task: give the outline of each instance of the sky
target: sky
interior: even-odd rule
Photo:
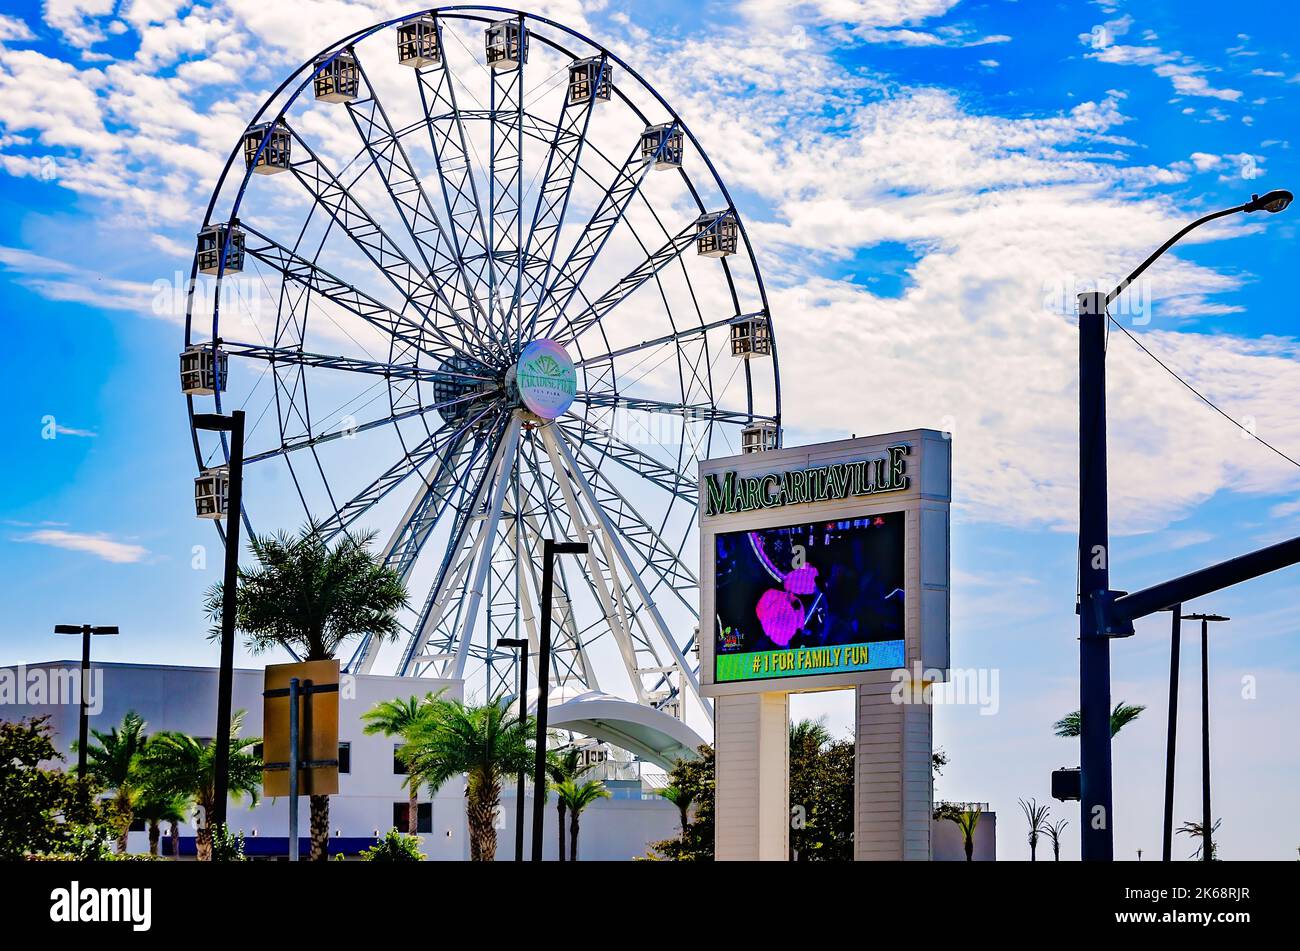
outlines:
[[[564,0],[530,8],[595,38],[637,68],[690,125],[732,193],[764,274],[780,353],[786,445],[927,426],[952,433],[954,452],[952,663],[996,679],[995,703],[939,706],[934,739],[950,756],[937,795],[996,808],[1000,856],[1028,857],[1018,798],[1049,800],[1049,771],[1078,762],[1077,742],[1052,736],[1052,722],[1077,706],[1075,562],[1077,362],[1074,293],[1112,285],[1190,218],[1300,181],[1296,150],[1300,64],[1288,48],[1300,15],[1287,3],[850,0],[634,3]],[[6,351],[0,422],[0,665],[74,655],[50,633],[53,623],[118,623],[122,636],[95,645],[103,660],[214,663],[199,602],[220,564],[211,527],[192,518],[190,429],[174,372],[184,330],[175,290],[222,163],[249,117],[280,80],[330,40],[412,9],[395,3],[127,0],[11,2],[0,17],[0,279]],[[1300,377],[1290,280],[1300,243],[1294,210],[1275,216],[1236,216],[1196,231],[1116,304],[1120,323],[1229,417],[1215,413],[1121,333],[1112,332],[1108,351],[1113,585],[1129,591],[1300,533],[1297,468],[1263,443],[1300,459]],[[1215,809],[1223,858],[1295,859],[1299,843],[1300,628],[1294,609],[1298,575],[1290,570],[1189,604],[1233,618],[1212,633],[1210,670]],[[1115,741],[1116,856],[1159,855],[1170,622],[1161,615],[1113,646],[1113,697],[1148,707]],[[1176,820],[1199,819],[1199,645],[1190,624],[1185,631]],[[823,715],[838,734],[850,728],[844,694],[797,697],[796,714]],[[1062,857],[1077,857],[1077,807],[1052,802],[1052,816],[1070,821]]]

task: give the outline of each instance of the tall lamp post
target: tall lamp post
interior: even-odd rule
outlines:
[[[1109,575],[1105,385],[1107,308],[1126,288],[1181,238],[1204,223],[1240,212],[1280,212],[1294,200],[1290,191],[1274,190],[1240,205],[1205,215],[1178,231],[1108,294],[1098,292],[1079,295],[1079,555],[1079,591],[1081,751],[1081,855],[1087,861],[1113,861],[1112,766],[1110,724],[1110,638],[1133,635],[1133,620],[1300,561],[1300,539],[1294,539],[1131,594],[1111,589]]]
[[[528,673],[528,651],[529,643],[526,638],[498,638],[497,648],[510,648],[518,650],[519,680],[519,715],[521,724],[526,722],[527,708]],[[525,785],[526,771],[520,770],[517,779],[515,853],[515,861],[523,862],[523,830],[525,819]]]
[[[531,861],[541,862],[544,830],[546,736],[549,688],[552,614],[552,593],[555,556],[561,554],[585,554],[589,551],[587,542],[556,542],[549,538],[544,540],[539,645],[539,665],[534,772],[534,792]]]
[[[1210,763],[1209,712],[1208,645],[1208,627],[1210,622],[1227,622],[1230,618],[1215,614],[1191,614],[1182,616],[1184,620],[1201,620],[1201,666],[1202,776],[1203,835],[1202,848],[1202,859],[1207,862],[1212,860],[1212,825]]]
[[[115,626],[67,625],[60,624],[54,627],[54,633],[64,635],[82,635],[82,645],[80,688],[79,736],[78,745],[78,778],[84,781],[87,771],[88,725],[88,687],[90,678],[91,636],[109,636],[119,634],[119,629]]]
[[[196,428],[216,432],[229,433],[228,494],[225,509],[225,551],[216,736],[213,814],[207,818],[212,829],[222,828],[225,823],[229,779],[229,755],[233,677],[234,629],[236,624],[239,544],[239,532],[242,510],[242,471],[244,448],[245,415],[242,410],[235,410],[228,416],[217,414],[194,414],[193,421]]]

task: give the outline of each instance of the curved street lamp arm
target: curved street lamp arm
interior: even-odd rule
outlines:
[[[1248,210],[1249,203],[1221,210],[1204,216],[1190,223],[1175,234],[1147,258],[1129,275],[1107,295],[1106,300],[1108,306],[1138,277],[1152,264],[1187,234],[1198,227],[1212,220]]]

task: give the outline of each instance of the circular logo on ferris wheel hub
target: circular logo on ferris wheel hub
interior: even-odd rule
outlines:
[[[516,365],[515,383],[522,402],[531,412],[545,419],[555,419],[567,410],[576,396],[576,371],[574,363],[563,347],[552,341],[543,339],[531,342],[523,350]]]

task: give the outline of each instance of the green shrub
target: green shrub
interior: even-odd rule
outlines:
[[[392,829],[369,849],[361,853],[359,857],[362,861],[389,862],[419,862],[425,860],[425,854],[420,852],[418,836],[400,833],[396,829]]]
[[[231,834],[227,826],[214,826],[212,830],[212,861],[217,862],[236,862],[247,861],[244,853],[245,843],[243,833]]]

